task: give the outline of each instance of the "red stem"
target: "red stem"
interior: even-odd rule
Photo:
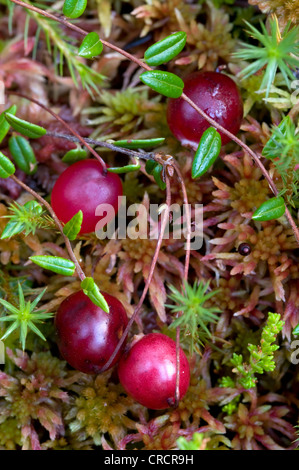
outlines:
[[[185,206],[186,216],[187,229],[186,238],[186,252],[184,268],[184,279],[187,283],[188,277],[190,261],[190,257],[191,231],[191,216],[186,188],[182,175],[178,166],[175,162],[174,167],[180,184],[183,195],[183,202]],[[180,399],[180,329],[178,326],[176,329],[176,377],[175,400],[175,407],[177,407]],[[179,316],[183,313],[181,312],[177,315]]]
[[[52,217],[58,229],[63,237],[67,250],[72,261],[74,262],[78,276],[82,282],[86,277],[72,249],[70,241],[66,236],[63,231],[63,227],[56,215],[50,204],[41,196],[14,175],[12,175],[9,177],[13,180],[24,189],[40,202],[40,203],[44,205]]]
[[[278,191],[274,182],[259,158],[247,145],[234,135],[224,128],[211,118],[200,108],[186,95],[183,93],[180,97],[187,102],[206,120],[214,127],[226,135],[248,153],[253,159],[256,164],[260,169],[262,173],[267,180],[271,189],[275,196],[277,196]],[[18,5],[33,11],[43,16],[58,22],[84,36],[88,34],[85,30],[71,23],[63,17],[61,18],[43,10],[28,4],[20,0],[9,0]],[[146,63],[107,41],[101,40],[104,45],[126,57],[128,59],[136,63],[145,70],[149,71],[153,70]],[[285,213],[295,236],[296,240],[299,246],[299,231],[288,208],[286,205]]]
[[[155,250],[151,264],[148,276],[141,296],[132,316],[129,321],[118,344],[115,349],[113,353],[107,362],[99,372],[103,372],[108,369],[111,365],[115,357],[124,343],[132,325],[136,318],[139,313],[150,285],[154,272],[160,250],[166,225],[168,218],[169,214],[169,210],[171,203],[171,195],[170,182],[168,177],[166,174],[166,208],[163,213],[161,224],[160,231]]]
[[[81,136],[58,115],[46,106],[37,100],[21,93],[19,92],[8,91],[8,94],[11,95],[18,96],[32,102],[36,104],[46,111],[50,114],[57,120],[83,144],[95,157],[101,164],[104,172],[106,173],[107,171],[106,163],[104,161],[92,147],[86,142],[82,136]]]

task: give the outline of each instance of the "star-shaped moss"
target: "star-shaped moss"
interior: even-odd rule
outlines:
[[[17,307],[13,305],[4,299],[0,299],[0,302],[6,310],[10,311],[10,315],[0,317],[0,321],[5,322],[13,322],[7,329],[1,339],[2,340],[8,337],[14,330],[19,329],[20,341],[23,351],[25,348],[27,334],[29,329],[39,336],[42,339],[46,341],[46,339],[36,325],[36,323],[41,323],[45,320],[53,316],[53,313],[49,313],[44,310],[35,310],[36,306],[43,296],[46,290],[45,288],[33,301],[25,301],[24,294],[20,283],[18,283],[19,306]]]

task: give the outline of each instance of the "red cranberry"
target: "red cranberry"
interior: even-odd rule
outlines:
[[[58,348],[63,358],[74,368],[85,373],[99,373],[101,369],[111,356],[128,322],[126,312],[122,304],[114,297],[105,293],[103,294],[109,306],[109,313],[104,312],[101,308],[96,306],[82,291],[78,291],[65,299],[61,304],[57,312],[55,319],[55,324]],[[111,367],[117,362],[121,354],[121,350],[111,365]]]
[[[218,123],[234,135],[238,133],[243,115],[243,107],[241,97],[238,88],[231,78],[221,73],[215,72],[195,72],[188,76],[184,81],[184,93],[200,108]],[[171,131],[178,140],[184,145],[196,148],[204,131],[211,126],[205,119],[198,114],[194,108],[181,98],[177,99],[170,99],[168,103],[167,116],[167,120]],[[226,144],[230,139],[224,134],[220,133],[222,140],[222,144]]]
[[[80,233],[89,233],[102,228],[99,220],[103,219],[105,225],[113,219],[119,208],[119,202],[118,197],[122,196],[122,185],[120,177],[116,174],[110,173],[104,174],[101,163],[96,160],[86,159],[75,163],[68,167],[58,178],[52,190],[51,201],[52,206],[57,216],[63,223],[67,223],[80,209],[83,213],[83,221]],[[105,210],[99,215],[94,215],[98,206],[108,204],[112,208],[108,215]]]
[[[151,333],[144,336],[134,344],[129,351],[124,353],[121,358],[119,363],[118,370],[119,379],[126,392],[133,397],[136,401],[150,409],[158,410],[167,408],[174,404],[175,394],[176,372],[176,345],[174,341],[166,335],[158,333]],[[188,389],[190,378],[190,373],[189,364],[186,356],[182,349],[180,349],[180,399],[184,396]]]

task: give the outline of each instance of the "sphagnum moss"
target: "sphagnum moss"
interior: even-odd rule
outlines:
[[[39,309],[56,313],[61,301],[81,288],[82,277],[92,278],[99,289],[116,296],[123,304],[131,319],[147,281],[151,281],[127,341],[154,331],[175,337],[179,332],[169,326],[176,320],[182,323],[181,345],[188,354],[195,337],[203,343],[190,354],[191,378],[189,390],[176,408],[152,412],[129,397],[119,383],[115,369],[91,377],[74,370],[58,355],[54,326],[49,318],[40,327],[46,342],[33,331],[28,334],[24,352],[19,351],[19,336],[17,327],[5,340],[6,356],[0,374],[0,447],[4,449],[94,450],[129,449],[149,450],[202,449],[291,449],[295,447],[298,418],[298,374],[292,360],[293,332],[299,321],[298,279],[296,163],[298,112],[296,89],[298,1],[253,1],[265,14],[251,7],[241,9],[231,1],[152,1],[88,2],[82,18],[71,23],[43,1],[38,7],[27,1],[25,10],[20,0],[3,1],[0,72],[7,94],[7,105],[1,106],[0,113],[15,104],[25,132],[34,124],[61,135],[46,135],[39,139],[28,138],[38,163],[36,175],[23,174],[21,170],[0,182],[1,196],[0,215],[7,216],[12,203],[23,211],[29,195],[46,209],[54,182],[68,165],[62,157],[92,136],[99,140],[93,145],[96,152],[107,139],[137,139],[166,138],[160,148],[135,149],[142,169],[121,176],[129,204],[142,202],[148,214],[151,202],[191,203],[191,229],[195,221],[194,204],[203,204],[202,248],[187,251],[184,239],[163,239],[159,253],[155,255],[156,239],[99,239],[93,234],[82,234],[69,241],[50,211],[49,218],[22,226],[20,213],[10,220],[10,236],[0,241],[0,280],[1,298],[18,308],[18,280],[22,284],[26,301],[33,300],[47,287]],[[191,179],[194,151],[184,147],[171,134],[166,121],[167,99],[140,83],[140,67],[149,71],[144,55],[148,47],[178,30],[187,33],[186,44],[178,56],[170,55],[160,68],[183,79],[194,70],[210,70],[229,75],[239,87],[244,104],[244,118],[240,130],[201,179]],[[277,193],[283,197],[289,211],[278,220],[254,221],[252,215],[258,207]],[[65,276],[27,262],[31,254],[73,260],[77,269],[73,276]],[[104,46],[102,53],[90,62],[76,54],[83,38],[90,31],[97,32]],[[126,149],[116,152],[107,147],[96,154],[104,168],[123,168],[134,154]],[[171,155],[176,166],[161,165],[166,190],[161,189],[145,167],[147,159],[156,159],[160,165],[164,155]],[[4,112],[1,116],[1,171],[11,167],[8,141],[14,130],[7,127]],[[266,321],[275,317],[272,312],[277,312],[284,323],[281,333]],[[9,326],[1,321],[1,336],[8,332]],[[9,221],[3,217],[0,222],[1,234]],[[208,286],[206,298],[197,286]],[[279,124],[288,126],[279,135]],[[250,247],[246,252],[240,249],[242,243]],[[182,278],[190,288],[183,291]],[[278,55],[273,61],[273,44]],[[285,30],[288,19],[294,24]],[[239,18],[247,18],[247,28]],[[159,222],[153,229],[159,234]]]

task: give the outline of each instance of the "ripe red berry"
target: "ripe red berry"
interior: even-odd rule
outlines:
[[[103,226],[110,222],[118,211],[119,205],[118,197],[122,197],[122,185],[120,177],[117,174],[111,173],[104,174],[101,163],[96,160],[86,159],[75,163],[68,167],[58,178],[53,188],[51,198],[51,205],[57,216],[63,223],[67,223],[80,209],[83,213],[83,221],[80,233],[89,233],[102,228],[99,222],[103,218]],[[94,215],[99,205],[109,204],[111,208],[109,215],[104,212],[100,215]]]
[[[103,295],[107,302],[109,307],[109,313],[104,312],[101,308],[96,306],[82,291],[78,291],[65,299],[61,304],[57,312],[55,319],[55,324],[58,348],[63,358],[74,368],[85,373],[98,373],[111,356],[128,322],[126,312],[122,304],[114,297],[105,293]],[[117,362],[121,354],[121,349],[111,365],[111,367]]]
[[[139,340],[126,352],[121,357],[118,367],[118,371],[119,379],[126,392],[133,397],[136,401],[150,409],[158,410],[168,408],[174,403],[175,395],[176,371],[176,345],[174,341],[166,335],[158,333],[151,333],[144,336]],[[189,364],[186,356],[182,349],[180,349],[180,399],[184,396],[188,389],[190,378],[190,373]]]
[[[184,81],[184,93],[200,108],[218,123],[234,135],[238,133],[243,115],[243,107],[241,97],[238,89],[234,81],[229,77],[220,72],[195,72],[188,76]],[[203,117],[201,117],[193,107],[181,98],[168,100],[167,119],[169,127],[174,136],[185,146],[189,146],[196,149],[203,133],[207,128],[211,126]],[[230,140],[225,134],[220,133],[223,145]]]

